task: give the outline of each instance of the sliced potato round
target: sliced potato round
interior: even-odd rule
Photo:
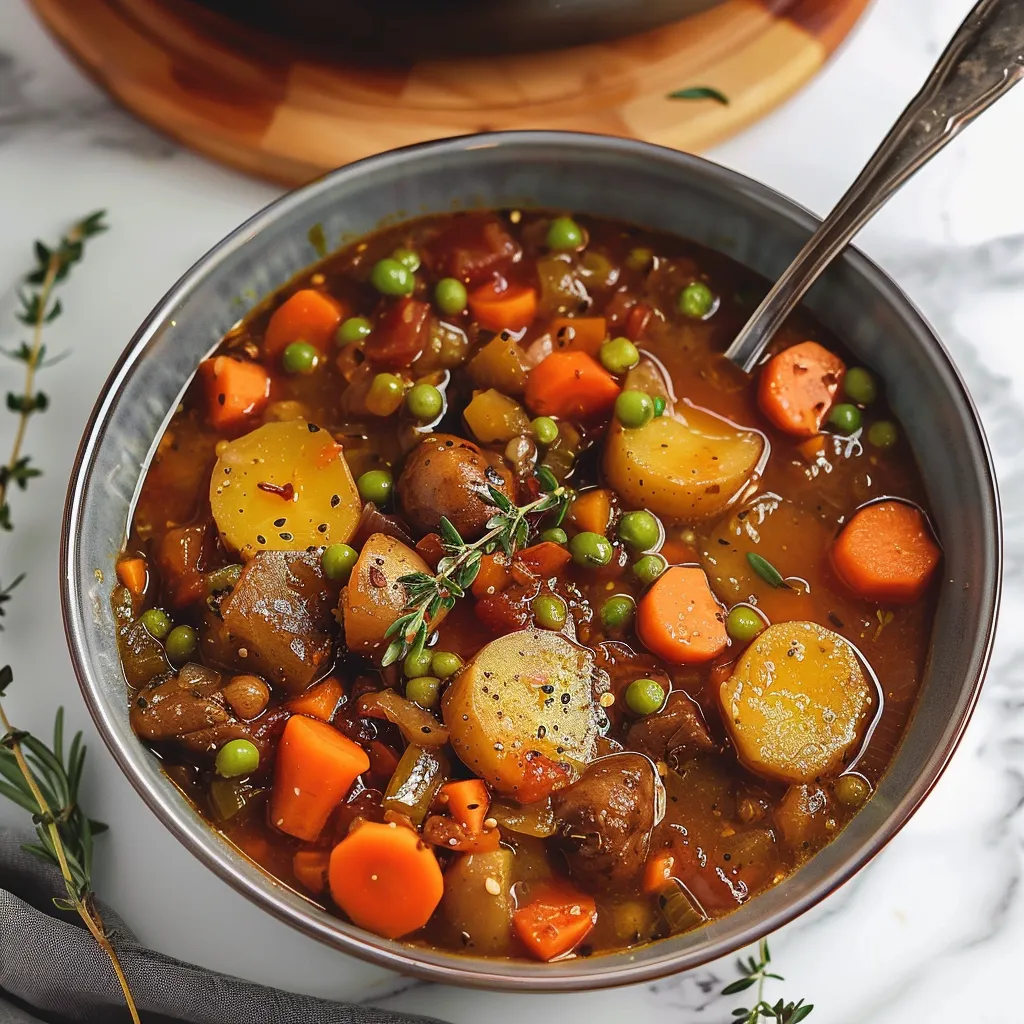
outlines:
[[[270,422],[223,446],[211,477],[210,498],[212,512],[225,546],[247,559],[260,550],[303,550],[309,547],[348,542],[355,532],[362,506],[356,485],[340,446],[329,432],[299,419],[285,422]]]
[[[736,500],[758,473],[768,442],[759,431],[741,428],[721,418],[692,406],[679,404],[673,413],[656,417],[640,428],[625,428],[616,419],[611,426],[605,446],[604,475],[627,507],[646,508],[663,518],[686,522],[699,521],[719,514]]]
[[[852,646],[841,636],[813,622],[797,621],[772,625],[756,638],[739,660],[731,677],[722,683],[719,694],[723,717],[741,761],[751,770],[768,777],[791,783],[808,783],[839,771],[858,743],[876,705],[876,694]]]
[[[539,629],[528,629],[505,635],[484,646],[459,673],[444,695],[443,714],[455,752],[472,771],[492,784],[496,792],[515,797],[527,776],[529,755],[538,753],[554,761],[570,764],[576,775],[594,755],[597,736],[596,717],[592,686],[593,660],[590,652],[555,632]]]

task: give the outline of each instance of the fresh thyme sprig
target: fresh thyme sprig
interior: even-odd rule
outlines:
[[[487,522],[485,534],[477,541],[467,543],[452,523],[443,516],[440,522],[440,535],[445,554],[438,564],[435,575],[419,572],[400,577],[398,581],[406,587],[407,601],[405,612],[388,629],[386,636],[392,638],[382,660],[382,666],[386,667],[413,652],[422,652],[428,637],[428,625],[442,608],[451,609],[476,579],[483,555],[500,550],[509,557],[527,545],[531,527],[530,518],[556,511],[556,519],[563,513],[568,500],[566,488],[557,484],[557,480],[544,467],[538,475],[546,492],[525,506],[517,506],[497,488],[490,486],[481,495],[484,501],[498,510]]]
[[[67,895],[53,900],[58,909],[76,912],[111,963],[134,1022],[140,1020],[130,988],[97,907],[91,884],[93,838],[107,827],[89,818],[77,803],[86,751],[79,732],[72,738],[65,758],[63,707],[56,712],[52,747],[12,725],[1,702],[13,678],[11,666],[0,668],[0,794],[32,814],[39,843],[24,846],[28,852],[59,867]],[[9,499],[10,484],[24,490],[41,472],[22,451],[30,418],[50,405],[47,396],[36,388],[36,374],[46,364],[43,328],[62,314],[62,303],[52,293],[84,255],[84,241],[106,230],[101,210],[76,223],[53,250],[38,240],[35,244],[36,265],[25,277],[26,288],[20,289],[18,319],[32,330],[31,342],[22,341],[18,348],[1,352],[26,367],[22,394],[8,392],[5,406],[19,417],[10,456],[0,468],[0,529],[13,530]],[[4,615],[13,590],[26,578],[24,572],[0,589],[0,616]]]
[[[751,1008],[737,1008],[732,1011],[733,1024],[756,1024],[761,1019],[772,1021],[776,1024],[797,1024],[809,1016],[813,1009],[813,1004],[806,1004],[802,999],[795,1003],[779,1000],[774,1004],[770,1004],[763,998],[766,979],[784,980],[782,976],[768,970],[771,958],[767,940],[763,938],[759,945],[759,960],[750,957],[745,963],[742,958],[737,961],[737,969],[742,977],[723,988],[721,994],[725,996],[736,994],[757,985],[757,1001]]]

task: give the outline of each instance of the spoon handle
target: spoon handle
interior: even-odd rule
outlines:
[[[724,354],[747,373],[753,369],[773,335],[832,259],[845,247],[866,221],[920,168],[980,114],[1024,77],[1024,2],[1020,0],[981,0],[961,25],[920,90],[900,116],[856,180],[785,271]]]

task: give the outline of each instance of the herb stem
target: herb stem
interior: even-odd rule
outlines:
[[[28,423],[34,409],[33,402],[36,370],[40,359],[43,331],[47,309],[62,261],[60,249],[49,254],[45,276],[39,290],[40,299],[32,327],[32,342],[29,355],[25,360],[25,380],[24,397],[10,456],[6,466],[7,471],[0,483],[0,507],[5,503],[9,483],[13,478],[25,439]],[[82,238],[77,224],[67,237],[75,243]]]
[[[105,931],[101,916],[95,907],[91,892],[80,892],[74,879],[54,815],[24,755],[17,735],[0,701],[0,726],[3,730],[2,741],[11,751],[38,808],[39,819],[45,826],[50,837],[70,902],[92,936],[111,962],[112,968],[120,986],[134,1024],[142,1023],[129,985],[118,957]]]

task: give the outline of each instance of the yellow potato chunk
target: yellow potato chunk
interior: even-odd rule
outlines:
[[[210,497],[212,512],[224,545],[246,560],[261,550],[304,550],[309,547],[348,542],[355,532],[362,506],[356,485],[341,448],[329,432],[299,419],[285,422],[270,422],[223,446],[211,476]]]
[[[488,781],[497,792],[529,802],[537,754],[566,767],[573,778],[594,755],[597,733],[595,708],[592,687],[593,661],[591,653],[557,633],[540,629],[525,629],[501,637],[484,646],[458,674],[443,698],[443,718],[450,731],[450,742],[461,760],[476,774]]]
[[[723,717],[741,761],[751,770],[767,777],[791,783],[808,783],[840,771],[856,747],[876,705],[876,695],[852,646],[841,636],[813,622],[794,621],[772,625],[753,641],[739,660],[731,677],[722,683],[719,694]]]
[[[617,492],[626,507],[646,508],[663,518],[683,522],[694,522],[718,515],[737,499],[759,472],[768,442],[759,431],[741,428],[715,415],[680,403],[673,413],[656,417],[640,428],[625,428],[616,419],[610,428],[605,447],[604,470],[607,481]]]

